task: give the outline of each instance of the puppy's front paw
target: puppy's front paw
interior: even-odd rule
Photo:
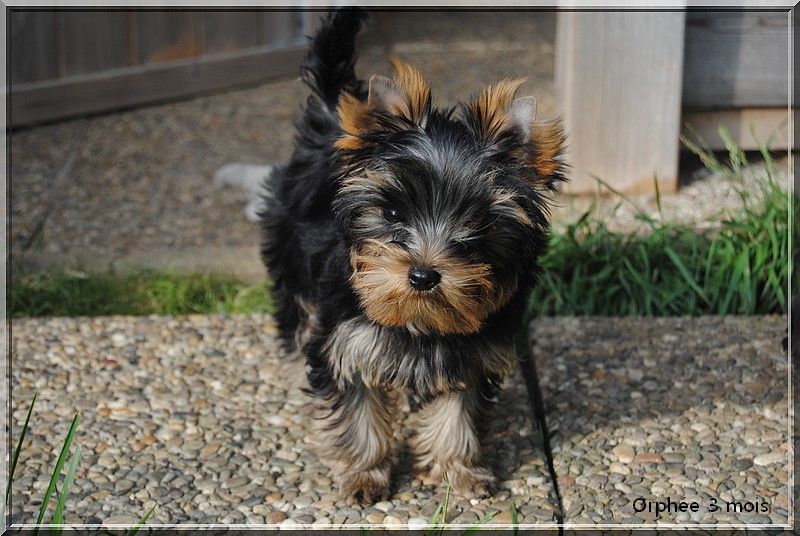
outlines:
[[[477,466],[470,467],[460,464],[451,465],[447,467],[437,464],[423,478],[423,483],[437,485],[446,479],[455,493],[467,499],[488,497],[494,493],[497,481],[495,476],[487,469]]]
[[[387,497],[389,493],[389,468],[383,468],[379,467],[368,470],[351,473],[343,476],[341,483],[341,491],[343,495],[364,503],[372,503],[377,502]]]

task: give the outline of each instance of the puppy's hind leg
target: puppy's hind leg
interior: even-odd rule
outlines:
[[[284,348],[288,350],[283,364],[289,383],[289,387],[293,389],[298,388],[303,389],[307,387],[306,370],[306,361],[304,353],[304,348],[313,335],[315,329],[317,329],[318,319],[317,307],[309,301],[298,295],[289,301],[296,321],[293,339],[284,341]],[[289,309],[289,306],[284,306],[282,310]]]

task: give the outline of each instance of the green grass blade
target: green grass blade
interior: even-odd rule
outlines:
[[[6,488],[5,500],[0,510],[0,519],[5,519],[5,509],[10,500],[11,486],[17,465],[21,450],[22,445],[28,429],[30,420],[35,403],[38,396],[38,391],[36,391],[33,396],[17,443],[15,449],[12,459]]]
[[[653,179],[655,191],[655,196],[657,207],[659,214],[659,220],[663,222],[663,215],[661,197],[659,184],[656,174]]]
[[[695,136],[698,140],[698,144],[683,136],[680,137],[681,142],[694,154],[698,157],[706,168],[715,173],[721,173],[723,167],[705,142],[700,136],[695,134]]]
[[[742,170],[748,165],[745,153],[740,149],[727,128],[721,125],[718,130],[718,134],[723,141],[729,155],[729,161],[733,172],[736,177],[740,179]]]
[[[63,514],[64,510],[71,486],[74,480],[78,466],[82,453],[81,445],[77,445],[69,464],[67,473],[64,479],[60,493],[58,495],[58,499],[53,516],[52,523],[58,525],[63,524]],[[54,529],[55,532],[51,531],[51,534],[60,534],[63,529]]]
[[[142,527],[147,521],[156,508],[156,504],[152,504],[154,505],[143,515],[132,529],[128,532],[127,536],[134,536]]]
[[[447,521],[447,515],[449,508],[449,504],[451,491],[452,487],[448,480],[446,483],[446,490],[443,509],[442,508],[441,523],[441,527],[439,531],[439,535],[441,536],[444,532]]]
[[[707,303],[710,303],[704,292],[697,283],[675,250],[668,246],[666,246],[664,251],[678,270],[684,280],[700,298]]]
[[[77,413],[73,419],[64,442],[64,444],[59,455],[47,489],[44,496],[36,522],[37,526],[41,524],[44,518],[50,498],[56,487],[57,481],[69,451],[80,419]],[[38,534],[38,526],[33,532]]]
[[[635,211],[635,218],[648,224],[652,227],[657,224],[656,220],[653,218],[637,205],[627,196],[607,182],[598,176],[591,174],[590,175],[593,179],[613,193],[621,199],[629,204]]]
[[[778,278],[774,272],[770,271],[767,276],[768,285],[765,286],[765,293],[771,294],[775,298],[780,309],[785,313],[786,304],[786,300],[784,292],[784,285]],[[767,290],[771,288],[771,293]]]
[[[437,507],[433,514],[431,518],[430,525],[429,529],[425,531],[427,535],[431,536],[435,534],[435,530],[439,523],[439,518],[441,517],[443,508],[443,503],[440,503]]]
[[[751,135],[756,144],[764,162],[765,168],[767,172],[768,179],[771,183],[774,179],[775,175],[774,161],[770,152],[770,148],[774,142],[780,128],[782,128],[786,121],[781,121],[781,124],[772,131],[765,142],[762,142],[757,134],[753,123],[750,124],[750,129]]]
[[[510,501],[511,520],[513,528],[513,533],[518,535],[518,514],[516,506],[514,501]]]
[[[750,257],[748,250],[743,250],[737,260],[737,268],[740,273],[740,283],[737,288],[739,296],[739,307],[737,312],[740,314],[752,314],[750,297],[751,281]]]
[[[443,504],[440,503],[437,508],[434,512],[431,519],[431,524],[433,525],[437,525],[443,509]]]
[[[484,525],[490,521],[496,516],[497,512],[494,512],[486,514],[477,521],[465,530],[462,534],[463,535],[473,534],[482,528],[482,525]]]
[[[731,277],[726,287],[726,291],[720,306],[718,314],[723,315],[731,313],[735,306],[731,305],[734,296],[739,288],[743,267],[743,262],[742,255],[738,255],[733,262],[733,269],[731,272]]]

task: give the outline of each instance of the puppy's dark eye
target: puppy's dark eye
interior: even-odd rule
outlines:
[[[383,218],[392,223],[402,222],[402,216],[400,212],[395,208],[389,207],[385,207],[383,210]]]

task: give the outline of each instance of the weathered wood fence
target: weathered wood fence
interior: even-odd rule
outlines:
[[[293,11],[163,11],[147,10],[127,11],[106,9],[101,11],[47,11],[13,10],[8,20],[11,39],[10,69],[12,125],[22,125],[85,113],[118,108],[283,76],[295,74],[305,47],[304,36],[312,32],[320,13]]]
[[[664,192],[676,189],[680,133],[690,124],[714,147],[722,148],[717,127],[724,124],[743,149],[756,149],[755,137],[763,140],[776,131],[773,148],[788,147],[789,15],[787,11],[664,11],[617,12],[559,11],[556,50],[556,91],[570,131],[570,160],[574,167],[569,188],[576,193],[595,191],[594,174],[629,192],[652,192],[654,176]],[[294,74],[304,52],[304,36],[312,33],[322,13],[305,11],[186,11],[144,10],[48,11],[11,9],[10,18],[11,126],[25,125],[88,113],[115,109]]]
[[[725,148],[717,130],[724,125],[740,147],[750,151],[774,133],[773,149],[788,148],[789,11],[674,11],[604,12],[572,11],[558,14],[556,86],[571,138],[569,158],[574,167],[568,188],[577,194],[596,191],[595,175],[613,183],[616,188],[631,193],[653,192],[655,178],[663,192],[677,189],[679,135],[682,131],[692,138],[699,134],[713,149]]]

